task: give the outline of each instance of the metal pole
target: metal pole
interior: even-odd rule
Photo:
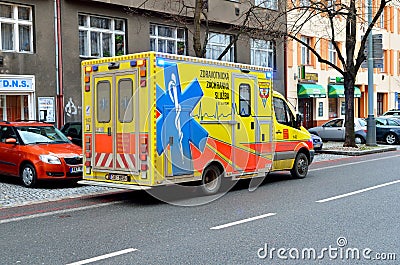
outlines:
[[[373,61],[373,45],[372,30],[368,37],[368,94],[368,107],[367,130],[367,134],[366,145],[371,146],[376,146],[376,125],[374,115],[374,91],[373,72],[374,68]],[[372,0],[368,0],[368,25],[372,24]]]

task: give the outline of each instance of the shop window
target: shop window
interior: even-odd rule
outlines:
[[[29,110],[28,101],[28,96],[26,95],[0,95],[0,119],[3,120],[12,121],[29,119],[29,113],[28,108]]]
[[[321,117],[323,116],[323,102],[319,102],[318,112],[318,116]]]
[[[379,116],[383,114],[384,110],[384,94],[382,93],[377,93],[377,116]]]
[[[329,118],[335,118],[339,115],[337,115],[338,105],[337,105],[338,103],[336,98],[329,98]]]
[[[80,14],[78,15],[79,31],[79,48],[80,56],[89,57],[106,57],[123,55],[126,53],[125,48],[125,19],[109,18],[101,16],[95,16]]]

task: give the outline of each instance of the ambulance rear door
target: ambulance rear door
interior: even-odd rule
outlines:
[[[93,136],[92,146],[94,161],[93,170],[127,172],[138,173],[138,144],[139,136],[138,127],[138,116],[139,106],[137,89],[138,87],[136,70],[125,71],[111,72],[95,74],[94,79],[93,108],[92,116]]]

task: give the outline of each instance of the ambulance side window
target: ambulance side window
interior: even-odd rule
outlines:
[[[292,113],[284,100],[274,97],[273,99],[273,103],[275,115],[277,122],[284,124],[288,126],[295,127],[295,119]]]
[[[243,117],[247,117],[250,116],[251,110],[250,105],[251,107],[250,89],[250,85],[244,83],[239,85],[239,115]]]
[[[110,102],[111,94],[111,86],[109,81],[101,81],[97,83],[97,100],[96,98],[97,107],[96,105],[97,111],[97,118],[98,122],[105,123],[106,123],[110,122],[111,114],[111,106]]]
[[[127,79],[123,79],[119,80],[118,85],[118,118],[120,122],[127,123],[132,122],[133,118],[133,104],[132,100],[133,94],[133,84],[132,79],[125,78]]]

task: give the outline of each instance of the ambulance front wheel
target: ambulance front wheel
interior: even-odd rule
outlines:
[[[222,184],[222,180],[223,174],[220,170],[216,165],[209,165],[203,172],[201,183],[201,189],[204,194],[208,195],[212,195],[217,193],[220,189]]]
[[[305,178],[308,172],[308,168],[309,164],[306,154],[305,154],[301,152],[297,154],[293,167],[290,172],[291,172],[291,175],[295,178]]]

